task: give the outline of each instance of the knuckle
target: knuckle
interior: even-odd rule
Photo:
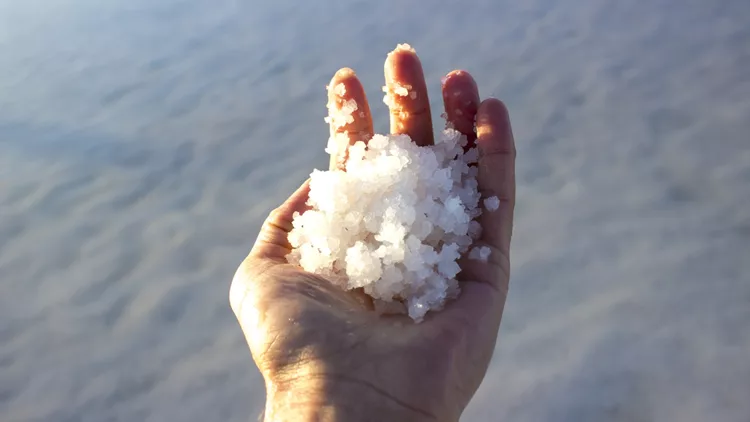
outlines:
[[[269,214],[266,220],[271,223],[276,223],[281,219],[282,215],[282,210],[278,207],[272,210]]]

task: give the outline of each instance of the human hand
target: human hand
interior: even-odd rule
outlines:
[[[481,149],[477,181],[483,197],[496,196],[500,199],[500,209],[479,216],[483,234],[478,244],[491,247],[489,262],[462,259],[459,276],[461,295],[439,312],[430,312],[419,325],[404,315],[378,315],[363,292],[344,291],[326,279],[285,262],[291,247],[287,240],[295,211],[303,211],[309,189],[307,182],[266,218],[254,247],[236,272],[230,290],[230,302],[242,328],[254,359],[267,384],[266,420],[365,421],[456,421],[482,381],[493,352],[508,289],[510,265],[509,256],[515,196],[515,146],[506,107],[497,99],[480,100],[476,84],[466,71],[453,71],[444,78],[442,90],[447,120]],[[386,87],[411,86],[417,97],[393,95],[390,123],[392,133],[406,133],[421,146],[434,143],[427,90],[419,59],[413,51],[398,48],[385,60]],[[331,132],[350,144],[373,136],[372,116],[361,84],[351,69],[340,69],[329,84],[329,106],[340,107],[342,100],[354,99],[359,107],[352,122]],[[331,156],[331,169],[341,165],[346,156]],[[346,87],[343,97],[333,89],[341,83]]]

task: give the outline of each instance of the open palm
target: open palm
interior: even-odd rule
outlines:
[[[480,148],[478,183],[483,196],[497,196],[502,203],[497,211],[484,213],[479,220],[484,232],[479,243],[492,249],[488,262],[463,259],[459,275],[462,294],[438,313],[428,313],[423,323],[415,324],[407,316],[383,316],[373,311],[372,302],[360,291],[345,292],[328,280],[285,262],[291,247],[287,240],[294,211],[304,211],[309,188],[306,183],[269,215],[251,252],[237,271],[230,292],[230,302],[246,337],[254,359],[267,383],[266,420],[457,420],[483,379],[493,351],[508,288],[510,264],[509,255],[515,193],[514,165],[515,149],[507,110],[500,101],[491,98],[481,102],[475,81],[466,71],[453,71],[443,79],[443,97],[448,121]],[[408,86],[417,96],[391,96],[391,132],[408,134],[420,146],[433,144],[433,132],[426,85],[419,60],[412,50],[398,49],[389,55],[385,65],[386,87]],[[329,107],[340,107],[344,100],[354,99],[359,107],[352,122],[342,127],[331,126],[333,138],[350,143],[371,138],[373,131],[372,116],[361,84],[351,69],[340,69],[329,84]],[[346,155],[331,156],[331,168],[341,167]],[[333,88],[343,83],[345,92]]]

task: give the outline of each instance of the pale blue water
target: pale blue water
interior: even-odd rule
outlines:
[[[421,56],[438,116],[440,76],[456,67],[474,73],[483,95],[501,96],[510,107],[519,149],[519,199],[513,256],[513,282],[494,362],[464,421],[750,421],[750,151],[750,1],[632,1],[387,1],[247,2],[227,0],[0,0],[0,420],[7,421],[253,421],[263,403],[263,387],[227,303],[229,279],[254,239],[261,218],[313,169],[326,164],[325,84],[338,67],[352,66],[366,85],[380,131],[388,128],[380,91],[384,55],[399,42],[411,42]]]

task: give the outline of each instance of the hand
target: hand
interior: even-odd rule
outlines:
[[[251,252],[238,269],[230,290],[230,303],[242,327],[254,359],[265,380],[267,393],[266,420],[431,421],[456,421],[484,378],[494,348],[509,284],[509,256],[515,193],[515,149],[508,114],[503,103],[495,99],[480,100],[476,83],[466,71],[453,71],[444,78],[442,91],[447,119],[481,149],[478,180],[483,196],[497,196],[501,201],[500,209],[480,216],[483,233],[479,243],[491,247],[489,262],[463,259],[459,276],[463,293],[440,312],[429,312],[423,322],[415,325],[407,316],[379,316],[362,292],[345,292],[324,278],[287,263],[285,259],[291,248],[287,240],[294,211],[303,211],[309,189],[306,183],[269,215]],[[419,60],[413,51],[399,48],[388,56],[385,65],[386,87],[410,86],[416,97],[394,95],[390,119],[392,133],[406,133],[421,146],[434,143],[427,89]],[[359,106],[354,121],[341,128],[331,127],[332,133],[350,144],[371,137],[374,129],[364,89],[351,69],[340,69],[329,85],[329,107],[340,107],[342,100],[354,99]],[[345,156],[331,157],[331,167],[340,166]],[[342,98],[334,88],[340,83],[347,88]]]

